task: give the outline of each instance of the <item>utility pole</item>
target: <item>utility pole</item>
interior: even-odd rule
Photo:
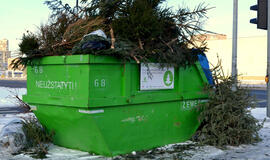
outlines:
[[[266,9],[268,10],[267,13],[268,14],[267,21],[267,25],[268,23],[267,28],[267,74],[269,77],[270,73],[270,9]],[[270,117],[270,91],[269,80],[267,83],[267,117]],[[270,8],[270,0],[268,0],[267,7],[268,8]]]
[[[232,90],[235,91],[236,91],[237,85],[237,46],[238,30],[238,0],[233,0],[233,30],[232,47],[232,70],[231,75],[233,79],[234,77],[235,81],[236,79],[235,84],[233,84]]]

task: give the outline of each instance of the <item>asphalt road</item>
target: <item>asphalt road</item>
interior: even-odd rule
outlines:
[[[0,115],[9,114],[14,114],[23,113],[27,111],[23,108],[21,107],[17,107],[15,106],[13,107],[0,107]]]
[[[267,105],[267,92],[266,88],[263,88],[259,89],[254,89],[250,90],[250,94],[256,98],[257,106],[257,107],[262,108],[266,107]]]
[[[24,80],[0,80],[0,87],[4,87],[15,88],[26,88],[26,81]]]

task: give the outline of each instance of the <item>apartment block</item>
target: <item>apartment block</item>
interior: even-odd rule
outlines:
[[[3,71],[8,69],[8,58],[12,57],[11,56],[11,52],[9,50],[9,44],[7,39],[2,39],[4,40],[0,40],[0,72],[1,70]]]

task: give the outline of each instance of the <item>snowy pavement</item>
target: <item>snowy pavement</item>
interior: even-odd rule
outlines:
[[[22,95],[26,94],[26,88],[14,88],[0,87],[0,108],[7,107],[14,107],[18,105],[16,100],[14,98],[15,95],[18,95],[21,99],[22,97]]]
[[[200,147],[196,146],[190,147],[184,147],[193,143],[189,141],[185,143],[174,144],[165,146],[155,150],[141,156],[140,153],[133,152],[129,158],[130,159],[149,159],[173,159],[177,158],[181,159],[208,160],[229,160],[233,159],[238,160],[270,160],[270,119],[268,117],[264,124],[264,126],[259,132],[262,141],[258,143],[250,145],[242,145],[238,147],[230,147],[226,150],[222,150],[211,146],[204,146]],[[125,157],[120,157],[108,158],[101,156],[94,156],[86,152],[63,148],[52,144],[49,148],[49,152],[45,160],[95,160],[118,159],[125,159]],[[26,154],[11,155],[6,152],[0,148],[0,160],[35,160]],[[0,115],[0,132],[5,125],[13,119],[22,117],[29,116],[29,112],[28,114],[6,114]],[[3,88],[0,87],[0,107],[9,106],[13,106],[15,102],[11,99],[7,99],[6,95],[10,95],[10,91],[2,92]],[[266,116],[266,108],[258,108],[251,110],[253,116],[259,120],[259,121],[263,121]],[[27,91],[22,89],[15,91],[21,95]],[[185,150],[177,151],[179,150],[173,151],[176,148],[185,148]],[[162,152],[156,152],[156,150],[160,151]]]

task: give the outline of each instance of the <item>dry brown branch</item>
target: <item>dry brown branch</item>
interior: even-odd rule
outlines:
[[[115,46],[115,38],[113,29],[111,25],[110,24],[110,28],[111,42],[111,48],[114,49],[115,48],[114,44]]]
[[[169,43],[168,41],[167,45],[171,45],[173,43],[178,40],[178,38],[174,38],[176,39],[172,39]]]
[[[104,19],[98,17],[94,19],[85,18],[87,19],[80,19],[78,20],[74,23],[69,25],[65,32],[62,39],[66,41],[62,44],[70,44],[78,41],[82,39],[84,35],[89,33],[90,32],[94,31],[96,29],[104,23]]]
[[[9,90],[10,94],[12,95],[9,97],[16,100],[16,104],[20,105],[18,106],[21,107],[22,107],[24,112],[26,113],[31,112],[31,107],[21,99],[18,95],[18,90],[14,89],[16,90]]]
[[[72,41],[66,42],[68,41],[64,41],[60,43],[58,43],[52,46],[54,48],[62,46],[69,46],[70,44],[70,48],[73,48],[73,44],[81,40],[83,38],[80,38],[76,39]]]
[[[160,38],[161,42],[165,44],[171,51],[172,52],[174,52],[173,48],[170,46],[173,42],[177,40],[177,38],[176,38],[171,41],[167,43]]]
[[[138,65],[140,62],[137,58],[136,56],[132,55],[130,56],[135,60]]]
[[[143,44],[140,38],[138,40],[140,49],[143,50]]]
[[[26,114],[28,112],[31,112],[31,107],[26,103],[21,100],[18,96],[17,94],[15,97],[19,103],[20,107],[22,107],[26,110]]]

